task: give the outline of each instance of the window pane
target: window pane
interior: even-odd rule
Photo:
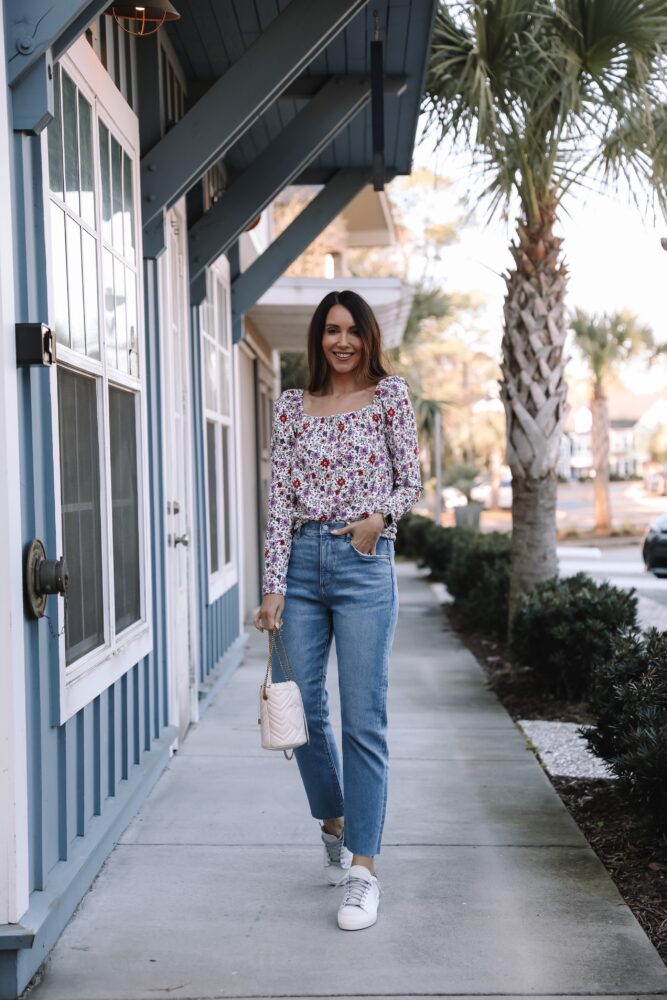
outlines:
[[[76,88],[69,76],[63,72],[62,79],[63,123],[64,146],[65,184],[65,202],[75,213],[80,214],[79,193],[77,123]]]
[[[83,284],[86,338],[86,352],[88,356],[96,359],[100,359],[99,337],[98,282],[97,255],[97,242],[87,231],[81,230],[83,261]]]
[[[122,204],[122,148],[112,134],[111,139],[111,164],[112,186],[112,237],[114,247],[122,253],[123,249],[123,227]]]
[[[81,216],[91,227],[95,227],[95,207],[94,184],[92,122],[92,107],[79,91],[78,97],[79,117],[80,184],[81,206]]]
[[[58,66],[54,66],[54,117],[48,127],[48,143],[49,179],[51,191],[59,197],[63,199],[63,170],[61,102],[60,87],[60,71]]]
[[[219,384],[219,413],[229,416],[230,409],[229,388],[229,359],[227,353],[218,350],[218,359],[220,379]]]
[[[102,253],[103,265],[103,293],[104,323],[106,354],[107,363],[115,368],[117,364],[116,353],[116,307],[114,285],[113,257],[110,251],[103,249]]]
[[[66,663],[71,663],[104,642],[100,501],[99,448],[96,393],[96,381],[59,367],[58,380],[62,511],[64,553],[70,577],[65,613]]]
[[[129,365],[129,371],[132,376],[139,377],[138,328],[136,297],[136,276],[132,270],[125,267],[125,286],[127,305],[128,343]]]
[[[51,249],[52,253],[51,268],[51,275],[53,283],[53,303],[56,338],[58,342],[69,346],[70,341],[69,330],[65,233],[65,213],[51,201]]]
[[[81,245],[81,228],[72,218],[67,217],[66,222],[67,252],[67,279],[69,298],[70,344],[72,349],[81,353],[85,353],[85,335]]]
[[[116,313],[115,317],[116,329],[117,366],[120,371],[128,372],[128,364],[127,322],[126,313],[125,274],[124,266],[118,258],[114,258],[114,280]]]
[[[206,407],[211,410],[217,411],[217,368],[218,352],[215,345],[205,338],[204,344],[206,395]]]
[[[113,542],[114,564],[115,621],[117,633],[139,619],[141,615],[140,597],[139,518],[137,468],[136,415],[136,395],[110,386],[109,393],[110,446],[111,458]]]
[[[223,489],[223,509],[222,513],[223,519],[224,543],[224,557],[225,563],[230,562],[232,557],[230,538],[230,518],[231,520],[229,485],[231,472],[230,465],[230,457],[229,438],[230,432],[229,428],[225,426],[221,426],[222,438],[222,467]]]
[[[135,222],[133,192],[132,161],[124,152],[123,157],[123,178],[124,190],[123,194],[124,206],[124,252],[127,259],[134,263],[135,261]]]
[[[100,121],[99,126],[99,144],[101,176],[102,210],[102,236],[110,244],[112,239],[111,224],[111,180],[109,154],[109,132],[105,125]]]
[[[217,471],[215,437],[216,425],[208,420],[206,425],[207,443],[208,485],[209,520],[209,541],[210,573],[216,573],[219,568],[218,543],[218,520],[217,497]]]

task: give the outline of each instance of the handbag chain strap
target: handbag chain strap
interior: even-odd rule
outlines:
[[[271,674],[272,654],[274,649],[282,672],[285,679],[295,681],[295,676],[290,662],[281,628],[275,628],[270,630],[269,641],[269,648],[267,666],[264,681],[264,687],[271,682]],[[287,665],[287,670],[284,664],[276,640],[276,634],[277,632],[280,636]]]

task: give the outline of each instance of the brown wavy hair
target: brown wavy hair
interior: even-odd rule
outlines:
[[[361,372],[372,384],[392,373],[391,366],[382,348],[380,327],[370,305],[356,292],[349,290],[329,292],[318,305],[311,320],[308,333],[307,352],[310,381],[307,388],[309,393],[315,393],[324,387],[327,381],[329,366],[322,349],[322,339],[329,310],[336,305],[344,306],[352,315],[361,338],[362,357]]]

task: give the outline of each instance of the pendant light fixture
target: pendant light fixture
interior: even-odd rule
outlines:
[[[108,16],[112,16],[120,28],[130,34],[137,36],[145,36],[153,34],[159,30],[166,22],[179,20],[181,16],[169,0],[153,0],[153,2],[144,4],[124,3],[113,4],[105,12]]]

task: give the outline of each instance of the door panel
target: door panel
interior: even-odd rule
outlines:
[[[160,354],[163,373],[164,403],[164,432],[163,449],[165,465],[167,600],[171,723],[178,725],[180,742],[191,722],[196,720],[197,689],[195,671],[193,532],[190,365],[188,326],[185,227],[181,212],[172,208],[167,219],[167,249],[161,260],[163,299],[163,330],[164,348]]]

